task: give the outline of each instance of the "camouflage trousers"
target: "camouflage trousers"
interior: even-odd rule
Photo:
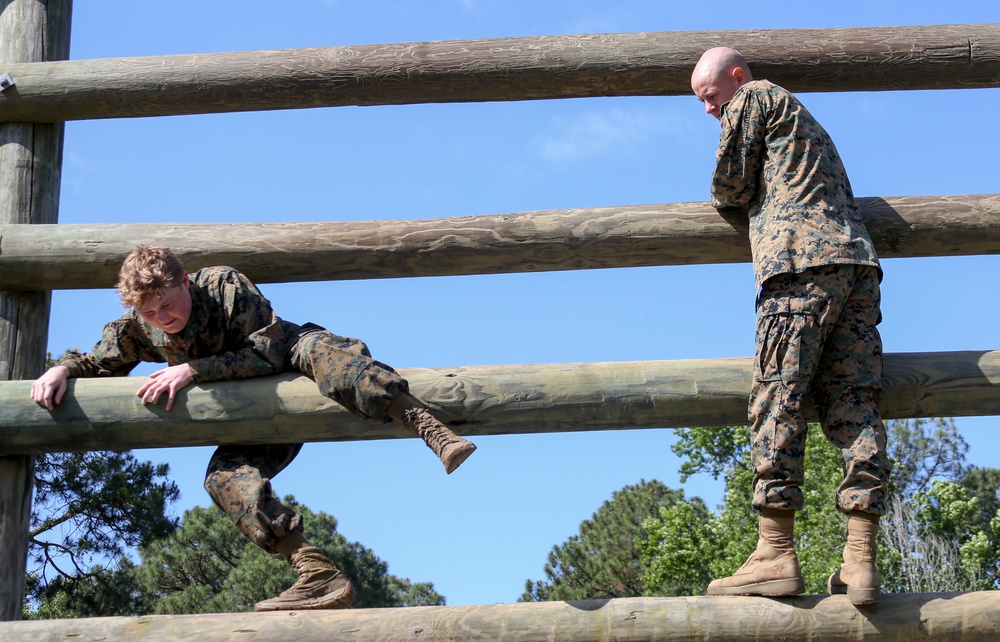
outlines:
[[[880,321],[879,271],[874,266],[832,265],[807,269],[799,274],[779,274],[765,281],[758,300],[754,378],[749,407],[752,436],[751,453],[754,470],[753,508],[800,510],[803,506],[804,459],[807,427],[803,407],[809,398],[814,402],[825,436],[843,451],[845,476],[836,496],[837,509],[844,513],[859,511],[883,516],[891,463],[887,455],[886,430],[878,410],[882,376],[882,342],[876,326]]]
[[[302,448],[302,444],[268,444],[264,445],[230,445],[218,447],[209,462],[204,485],[213,500],[248,538],[266,550],[274,553],[276,543],[291,532],[302,530],[301,516],[278,500],[271,487],[271,479],[290,464]],[[385,422],[390,421],[386,414],[389,405],[397,395],[408,392],[408,383],[390,367],[373,359],[366,345],[359,340],[337,336],[314,324],[299,326],[286,322],[286,337],[290,344],[285,366],[286,371],[300,371],[314,380],[322,394],[333,399],[357,416],[370,421]]]

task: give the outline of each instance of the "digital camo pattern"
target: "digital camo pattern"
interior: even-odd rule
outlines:
[[[409,392],[408,382],[397,374],[390,366],[372,359],[369,349],[362,341],[333,334],[319,326],[308,323],[290,333],[290,348],[288,368],[302,372],[314,379],[321,393],[333,399],[357,416],[374,421],[385,422],[391,421],[386,414],[389,405],[398,395]]]
[[[791,93],[764,79],[743,84],[723,108],[717,163],[711,186],[712,205],[719,209],[746,213],[749,218],[751,248],[758,289],[771,276],[823,265],[840,264],[878,265],[877,255],[859,213],[844,166],[832,140],[826,131]]]
[[[366,345],[359,340],[337,336],[314,324],[299,326],[287,324],[290,346],[287,369],[300,371],[314,379],[321,393],[333,399],[361,418],[383,422],[391,421],[386,414],[388,406],[395,397],[408,391],[408,383],[390,367],[372,359]],[[224,446],[217,449],[209,465],[204,486],[215,502],[247,537],[265,549],[273,552],[276,542],[292,530],[301,530],[300,515],[282,504],[273,494],[270,479],[288,465],[301,448],[301,444],[258,446]]]
[[[90,354],[74,352],[60,360],[73,377],[125,376],[141,362],[191,365],[195,382],[244,379],[287,371],[299,371],[314,379],[321,393],[335,400],[358,417],[378,422],[390,421],[386,413],[390,402],[399,394],[408,392],[408,383],[386,364],[373,360],[367,346],[360,340],[338,336],[315,324],[299,325],[280,319],[255,285],[241,273],[229,267],[211,267],[190,275],[192,304],[190,320],[181,333],[171,334],[152,327],[133,309],[105,326],[102,337]],[[301,527],[298,514],[281,504],[272,493],[270,479],[287,466],[301,449],[301,444],[224,446],[217,449],[210,462],[205,482],[206,490],[243,533],[269,551],[282,536]]]
[[[204,486],[214,501],[249,539],[269,552],[275,552],[275,546],[280,539],[295,530],[302,531],[301,515],[280,503],[273,493],[270,480],[288,465],[301,450],[302,444],[278,444],[271,445],[222,446],[215,451],[208,466]]]
[[[130,309],[118,319],[106,325],[101,339],[90,354],[73,353],[61,359],[59,364],[69,366],[71,377],[126,376],[141,362],[166,363],[171,366],[186,363],[191,366],[194,383],[250,378],[281,372],[287,353],[283,321],[274,314],[270,303],[246,277],[234,269],[226,267],[211,267],[190,275],[192,307],[189,322],[181,332],[174,334],[155,328],[144,321],[136,310]]]
[[[808,269],[800,274],[781,274],[766,281],[759,297],[754,378],[749,409],[752,434],[752,462],[755,472],[753,506],[797,511],[803,507],[802,490],[806,424],[802,406],[810,394],[815,403],[825,435],[844,452],[845,478],[837,493],[837,508],[842,512],[860,511],[883,516],[891,463],[887,455],[886,430],[877,408],[881,388],[882,370],[882,343],[876,326],[880,319],[879,269],[869,266],[834,265]]]

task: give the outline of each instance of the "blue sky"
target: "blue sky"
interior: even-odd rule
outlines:
[[[719,126],[692,96],[343,108],[67,123],[60,223],[281,221],[415,219],[569,208],[706,200]],[[451,477],[417,439],[310,445],[274,482],[275,490],[337,517],[342,534],[373,549],[397,575],[431,583],[454,605],[513,602],[529,579],[542,579],[546,556],[621,487],[654,478],[680,488],[670,429],[475,438],[479,451]],[[376,357],[399,368],[471,365],[732,357],[753,355],[753,276],[749,264],[272,285],[261,286],[282,318],[313,322],[366,341]],[[1000,4],[991,1],[798,3],[795,9],[746,11],[746,2],[688,2],[503,1],[345,2],[326,0],[146,3],[120,0],[75,2],[71,54],[73,59],[581,33],[999,23]],[[858,196],[997,193],[996,151],[1000,138],[991,122],[1000,109],[1000,89],[955,91],[804,94],[800,97],[836,140]],[[1000,256],[885,260],[882,332],[886,352],[996,349]],[[123,312],[113,290],[54,292],[49,349],[91,348],[104,323]],[[138,456],[168,463],[183,493],[176,512],[211,501],[200,485],[212,447],[139,451]],[[1000,466],[994,450],[997,417],[958,419],[975,465]],[[709,478],[693,478],[682,487],[715,506],[722,487]],[[414,299],[427,304],[418,317],[405,312]]]

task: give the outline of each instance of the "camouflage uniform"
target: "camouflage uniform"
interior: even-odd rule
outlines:
[[[877,409],[882,377],[882,346],[876,326],[880,320],[880,268],[874,247],[858,211],[842,161],[829,135],[792,94],[767,80],[744,83],[723,108],[717,165],[712,184],[712,204],[724,214],[735,212],[747,215],[758,297],[754,381],[749,404],[754,470],[754,508],[801,510],[806,423],[802,405],[811,394],[826,436],[844,451],[845,477],[836,497],[838,510],[884,514],[890,462],[886,453],[886,431]]]
[[[299,325],[277,318],[269,302],[250,280],[233,268],[212,266],[190,275],[192,307],[188,323],[180,333],[173,334],[151,327],[133,308],[105,327],[102,338],[89,354],[72,352],[58,362],[69,368],[71,377],[126,376],[141,362],[189,364],[194,383],[252,378],[287,371],[300,371],[315,380],[322,394],[330,397],[361,418],[385,422],[387,409],[394,397],[408,391],[408,383],[390,367],[372,359],[367,346],[359,340],[337,336],[314,324]],[[251,540],[271,552],[276,542],[293,530],[301,530],[300,516],[280,503],[272,493],[270,479],[288,465],[298,453],[303,444],[221,446],[216,450],[209,464],[204,486],[216,503]]]

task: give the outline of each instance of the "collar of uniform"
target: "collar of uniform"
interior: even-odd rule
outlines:
[[[751,83],[756,81],[748,81],[736,89],[736,90],[730,100],[726,102],[721,106],[720,111],[720,118],[725,116],[725,112],[728,107],[739,94]]]

